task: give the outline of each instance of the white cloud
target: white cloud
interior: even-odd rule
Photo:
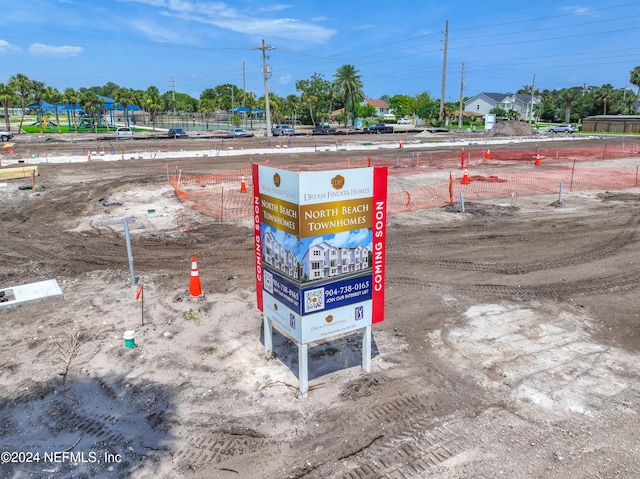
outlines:
[[[222,2],[202,2],[195,0],[127,0],[160,9],[159,14],[195,23],[214,26],[221,29],[234,32],[258,36],[274,37],[294,41],[301,41],[311,43],[324,43],[335,35],[336,31],[316,24],[312,21],[306,21],[293,18],[275,16],[271,18],[267,17],[268,14],[291,8],[288,4],[278,4],[249,11],[240,10]]]
[[[151,40],[158,42],[182,44],[195,44],[196,42],[188,38],[190,37],[183,32],[169,28],[164,28],[154,23],[146,21],[135,21],[131,23],[131,27],[146,35]]]
[[[588,15],[593,13],[593,9],[585,7],[575,6],[567,6],[565,7],[561,7],[559,11],[566,12],[566,14],[577,15]]]
[[[10,43],[4,40],[0,40],[0,53],[7,52],[18,52],[22,50],[17,46]]]
[[[66,57],[74,57],[80,55],[83,51],[83,47],[73,46],[56,46],[48,45],[41,43],[33,43],[29,48],[29,53],[35,55],[47,56]]]

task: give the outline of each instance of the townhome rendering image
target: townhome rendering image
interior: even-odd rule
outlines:
[[[335,235],[329,235],[323,238],[313,238],[314,242],[306,246],[302,242],[288,248],[283,243],[288,243],[288,238],[284,238],[280,243],[276,238],[275,231],[268,229],[264,232],[263,245],[263,261],[277,271],[296,281],[304,282],[334,279],[343,275],[357,274],[365,272],[371,268],[370,255],[370,250],[361,243],[352,247],[344,244],[344,234],[342,238],[341,245],[337,247]],[[366,238],[369,233],[368,229],[355,231],[355,235],[361,239]],[[298,255],[303,255],[300,259]]]

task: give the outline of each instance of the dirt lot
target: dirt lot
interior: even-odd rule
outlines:
[[[261,316],[255,305],[251,230],[245,225],[220,224],[185,208],[176,198],[157,159],[106,162],[94,157],[91,162],[41,163],[35,189],[19,189],[31,180],[12,180],[1,190],[0,288],[49,279],[57,279],[65,297],[0,312],[0,441],[2,478],[328,478],[351,479],[398,478],[478,479],[509,478],[637,478],[640,470],[640,306],[639,191],[566,192],[561,205],[555,196],[522,197],[516,206],[503,199],[467,202],[465,214],[456,205],[390,217],[388,227],[386,322],[373,326],[373,372],[365,375],[360,368],[361,335],[347,336],[310,347],[310,389],[307,399],[297,395],[297,350],[284,336],[275,335],[276,359],[265,361]],[[256,137],[232,144],[248,154],[224,158],[205,158],[194,152],[213,147],[192,139],[164,145],[174,151],[194,150],[193,156],[168,160],[168,166],[189,173],[228,171],[260,158],[250,150],[266,140]],[[102,148],[98,141],[16,144],[16,154],[84,154]],[[322,155],[272,154],[272,165],[334,161],[355,154],[337,148]],[[136,274],[144,288],[143,303],[134,299],[139,286],[131,284],[122,220],[128,219]],[[194,299],[188,292],[192,254],[197,256],[204,295]],[[124,157],[157,148],[159,139],[118,144]],[[136,349],[124,348],[123,331],[136,330]],[[397,157],[398,150],[376,150],[376,156]],[[321,141],[309,138],[293,140],[298,144]],[[390,187],[399,179],[391,174]]]

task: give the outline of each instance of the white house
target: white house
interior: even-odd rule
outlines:
[[[387,102],[381,99],[367,99],[359,104],[363,106],[368,104],[376,108],[376,116],[387,117],[394,117],[392,113]]]
[[[296,280],[299,280],[299,262],[294,252],[288,250],[278,243],[273,235],[270,231],[267,231],[264,236],[263,243],[263,261],[284,274]]]
[[[532,100],[531,95],[524,94],[480,93],[466,100],[464,108],[466,112],[477,112],[478,116],[482,116],[486,115],[494,108],[499,108],[506,111],[513,110],[519,113],[518,120],[528,120],[532,118],[531,114]],[[533,100],[533,107],[540,104],[540,98],[534,95]]]
[[[309,281],[332,278],[344,274],[353,273],[366,270],[369,266],[368,256],[368,249],[360,245],[353,248],[338,248],[331,245],[326,242],[322,242],[309,248],[302,259],[302,276],[307,278]]]

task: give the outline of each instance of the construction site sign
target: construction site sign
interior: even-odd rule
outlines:
[[[257,301],[259,309],[285,333],[301,344],[305,344],[363,328],[384,320],[384,282],[386,225],[387,168],[365,168],[312,172],[296,172],[263,166],[253,165],[254,204],[254,234]]]

